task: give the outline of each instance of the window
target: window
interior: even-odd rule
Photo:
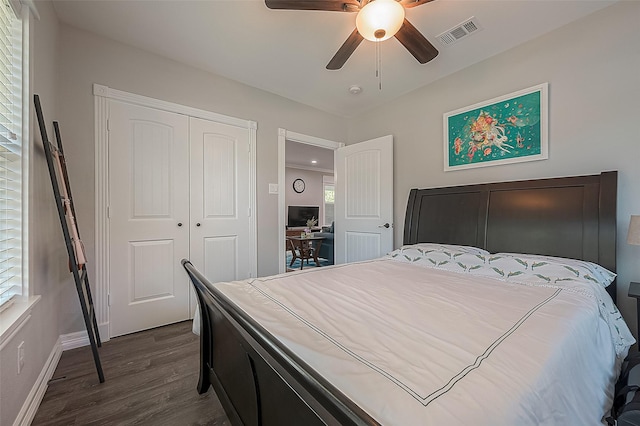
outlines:
[[[0,310],[8,304],[14,297],[23,293],[23,243],[23,184],[23,161],[25,161],[22,143],[23,139],[23,110],[22,37],[22,22],[15,14],[8,0],[0,0],[0,65],[2,72],[0,79]]]
[[[323,176],[324,202],[324,213],[323,224],[329,227],[334,220],[334,208],[335,192],[334,185],[332,177]]]

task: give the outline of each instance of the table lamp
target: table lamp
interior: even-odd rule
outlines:
[[[631,215],[630,222],[627,239],[628,244],[636,245],[640,245],[640,215]]]

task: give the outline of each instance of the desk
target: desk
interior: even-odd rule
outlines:
[[[302,271],[305,260],[313,259],[317,266],[320,266],[318,258],[318,252],[325,237],[315,236],[304,237],[298,236],[287,236],[287,241],[290,245],[290,248],[293,256],[289,266],[293,265],[296,259],[301,259],[301,264],[300,268]],[[312,242],[316,242],[316,244],[312,244]]]
[[[290,236],[298,237],[302,234],[303,234],[306,228],[307,227],[287,227],[286,231],[285,232],[286,237],[292,237]],[[321,232],[322,228],[318,227],[314,227],[310,228],[311,233],[316,232]],[[285,240],[285,251],[291,249],[291,247],[289,241]]]

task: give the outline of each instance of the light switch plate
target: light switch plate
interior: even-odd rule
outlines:
[[[278,184],[270,183],[269,186],[269,194],[278,194]]]

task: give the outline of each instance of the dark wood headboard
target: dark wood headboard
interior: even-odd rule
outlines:
[[[404,244],[430,242],[476,246],[492,252],[509,252],[557,256],[585,260],[597,263],[612,271],[616,272],[616,228],[617,172],[611,171],[595,175],[472,185],[427,189],[412,189],[409,196],[405,219]],[[607,289],[615,303],[616,297],[616,285],[615,281]]]

